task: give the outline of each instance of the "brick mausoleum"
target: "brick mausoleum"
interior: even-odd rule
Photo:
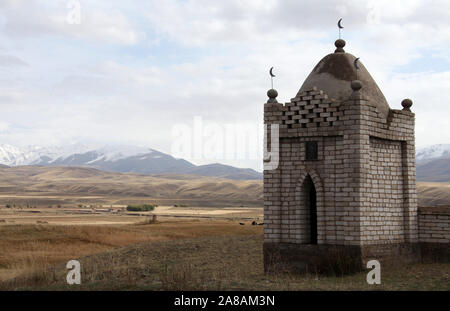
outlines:
[[[278,103],[276,90],[268,90],[269,99],[264,108],[264,121],[268,126],[268,133],[275,123],[279,126],[279,138],[265,137],[271,153],[279,151],[279,165],[266,165],[264,172],[264,249],[265,269],[280,268],[291,270],[324,270],[333,265],[346,265],[345,270],[361,269],[367,260],[374,259],[381,261],[419,261],[421,253],[419,235],[415,167],[414,115],[411,111],[412,101],[408,99],[402,101],[403,109],[391,109],[379,88],[363,64],[355,60],[355,56],[344,51],[345,41],[340,39],[335,42],[336,51],[324,57],[314,68],[294,98],[286,104]],[[450,238],[448,230],[442,241],[448,243]]]

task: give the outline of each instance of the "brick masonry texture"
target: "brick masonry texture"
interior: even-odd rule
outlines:
[[[341,103],[329,99],[323,91],[314,88],[299,94],[285,105],[276,103],[265,104],[264,120],[266,124],[280,124],[280,163],[277,169],[264,171],[265,225],[265,242],[283,242],[304,244],[309,242],[309,212],[304,192],[306,176],[310,177],[317,191],[317,212],[318,244],[356,245],[413,242],[418,242],[417,221],[417,203],[415,183],[414,124],[414,114],[407,111],[391,109],[387,119],[377,112],[377,108],[362,98],[359,92],[355,92],[349,100]],[[305,160],[305,141],[318,141],[318,159],[311,161]]]
[[[422,262],[450,262],[450,207],[427,208],[421,207],[419,210],[418,218],[419,222],[419,234]]]
[[[415,150],[415,115],[410,110],[410,102],[402,102],[403,110],[391,109],[368,72],[364,71],[361,75],[366,83],[367,91],[363,82],[351,83],[343,73],[348,71],[350,76],[353,69],[345,62],[353,56],[336,50],[337,55],[329,54],[317,65],[297,95],[285,104],[279,103],[272,97],[264,106],[264,122],[268,130],[276,124],[279,128],[279,136],[266,135],[265,142],[271,152],[278,151],[278,165],[264,167],[264,247],[265,269],[269,272],[271,263],[275,261],[294,268],[316,266],[318,262],[326,262],[318,259],[333,258],[335,254],[345,253],[361,262],[370,259],[413,262],[420,260],[421,253],[442,253],[442,258],[450,258],[449,250],[450,212],[442,214],[418,213],[416,183]],[[317,159],[306,159],[306,142],[317,141]],[[326,92],[311,85],[315,81],[335,94],[347,94],[339,99],[330,98]],[[310,202],[315,199],[315,208]]]
[[[440,210],[434,211],[429,209],[427,210],[420,210],[418,220],[419,218],[419,236],[420,242],[431,243],[450,243],[450,208],[447,210]]]

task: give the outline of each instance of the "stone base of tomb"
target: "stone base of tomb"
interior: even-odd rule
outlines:
[[[441,262],[446,263],[450,263],[450,243],[438,243],[424,242],[420,243],[422,258],[422,262],[426,263]]]
[[[420,245],[416,243],[407,243],[389,244],[360,246],[354,245],[317,245],[286,243],[266,243],[264,245],[264,268],[266,273],[288,273],[299,274],[304,273],[333,274],[337,275],[353,273],[360,271],[367,270],[366,265],[369,260],[376,259],[383,265],[404,264],[416,262],[420,262],[421,258],[420,253]]]

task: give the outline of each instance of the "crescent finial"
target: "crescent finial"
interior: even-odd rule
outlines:
[[[359,57],[355,59],[354,63],[354,67],[358,70],[361,68],[358,66],[358,62],[360,58]]]
[[[340,18],[338,22],[338,26],[341,30],[342,29],[344,28],[341,23],[342,22],[342,18]]]
[[[275,75],[273,73],[273,68],[275,67],[271,67],[269,72],[271,77],[275,77]]]

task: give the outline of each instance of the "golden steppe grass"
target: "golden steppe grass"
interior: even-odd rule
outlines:
[[[13,269],[15,278],[0,282],[0,290],[204,290],[450,290],[450,264],[436,263],[393,266],[382,266],[382,285],[371,286],[366,283],[366,272],[349,275],[326,276],[313,274],[293,275],[283,272],[267,275],[263,273],[262,226],[240,225],[237,221],[188,221],[108,227],[102,226],[77,227],[29,226],[4,226],[0,232],[0,247],[8,247],[10,255],[2,257],[3,265]],[[65,263],[71,259],[78,259],[82,267],[82,285],[66,285],[66,272]]]
[[[148,225],[144,224],[127,225],[99,226],[86,226],[82,225],[72,226],[30,225],[6,225],[0,226],[0,282],[25,273],[41,271],[55,264],[92,254],[100,253],[120,247],[138,243],[183,239],[207,236],[216,236],[233,234],[240,235],[252,234],[263,229],[249,226],[240,226],[236,222],[220,221],[194,221],[170,221]]]
[[[0,289],[75,289],[64,284],[66,270],[65,263],[73,258],[82,261],[84,283],[79,289],[306,289],[374,289],[366,286],[364,273],[343,277],[321,277],[313,275],[300,277],[285,275],[265,276],[262,267],[262,226],[241,226],[235,221],[213,220],[191,221],[165,221],[154,224],[102,225],[73,225],[57,226],[49,224],[31,225],[10,224],[10,214],[5,223],[0,224]],[[61,168],[17,167],[0,170],[0,204],[13,203],[43,206],[60,204],[75,207],[79,204],[119,204],[172,202],[198,206],[240,206],[248,202],[256,206],[261,204],[262,192],[262,181],[234,181],[225,179],[182,175],[150,176],[146,175],[109,173],[83,168]],[[450,289],[449,264],[418,264],[409,266],[383,268],[383,285],[375,289]],[[418,183],[419,205],[449,204],[450,200],[450,184],[440,183]]]

